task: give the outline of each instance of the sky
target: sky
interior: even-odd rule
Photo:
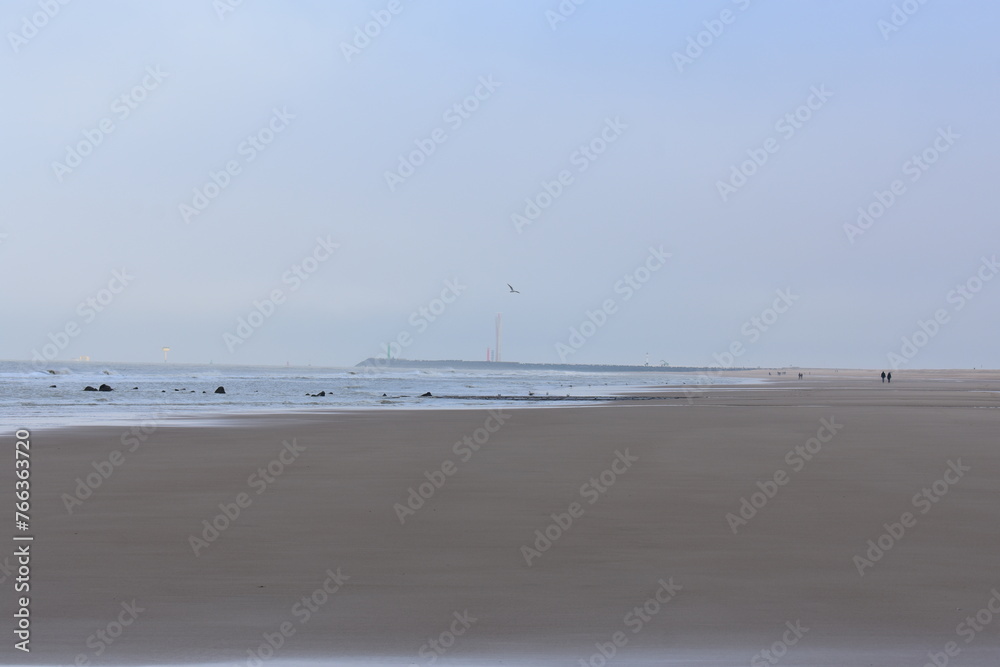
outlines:
[[[984,0],[845,0],[838,2],[536,0],[368,0],[356,2],[233,0],[7,0],[0,11],[3,151],[0,161],[0,257],[4,311],[0,348],[2,359],[160,361],[168,345],[170,362],[346,366],[385,352],[412,359],[485,359],[502,313],[504,361],[742,366],[1000,368],[1000,279],[995,157],[1000,154],[1000,43],[994,37],[1000,6]]]

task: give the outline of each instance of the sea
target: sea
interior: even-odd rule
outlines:
[[[477,370],[441,368],[314,367],[246,366],[208,364],[66,362],[0,361],[0,425],[5,433],[15,429],[127,423],[150,418],[163,419],[177,417],[209,423],[216,417],[252,413],[301,412],[305,411],[519,407],[545,407],[594,404],[598,402],[631,398],[652,387],[706,384],[707,376],[668,371],[624,372],[586,372],[543,370]],[[743,384],[749,380],[712,376],[712,384]],[[106,383],[113,391],[84,391],[87,386],[98,388]],[[214,393],[222,386],[226,393]]]

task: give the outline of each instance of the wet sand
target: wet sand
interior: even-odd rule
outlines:
[[[5,663],[88,664],[247,663],[250,651],[269,658],[265,635],[280,646],[264,664],[298,660],[369,660],[379,664],[533,664],[602,665],[599,650],[614,654],[607,664],[770,664],[762,650],[783,665],[921,665],[955,641],[954,665],[995,665],[1000,645],[1000,613],[979,614],[1000,587],[1000,372],[901,372],[886,386],[870,371],[809,370],[801,381],[794,370],[763,385],[664,390],[665,400],[571,408],[335,413],[228,418],[214,427],[159,424],[61,429],[32,434],[32,653],[14,651],[10,631],[0,654]],[[2,613],[13,618],[12,577],[3,572]],[[75,490],[92,472],[101,483],[82,501]],[[3,467],[4,489],[13,485],[12,464]],[[727,375],[768,376],[758,371]]]

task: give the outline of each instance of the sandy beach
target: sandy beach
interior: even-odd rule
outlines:
[[[742,374],[771,380],[767,384],[664,391],[661,400],[572,408],[324,413],[227,418],[212,426],[153,420],[127,427],[84,427],[32,432],[33,535],[31,566],[31,656],[14,650],[10,631],[0,653],[5,663],[46,664],[277,663],[315,659],[327,664],[502,664],[923,665],[936,656],[958,666],[997,664],[1000,608],[1000,372],[900,372],[885,385],[870,371],[811,370],[767,378],[766,370]],[[1,607],[9,625],[16,606],[8,568]],[[13,467],[3,466],[4,488],[13,487]]]

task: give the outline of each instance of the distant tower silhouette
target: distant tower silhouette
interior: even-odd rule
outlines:
[[[165,363],[167,362],[167,355],[171,348],[167,347],[163,347],[162,349]]]
[[[500,362],[502,359],[502,315],[498,313],[496,319],[496,340],[495,361]]]

